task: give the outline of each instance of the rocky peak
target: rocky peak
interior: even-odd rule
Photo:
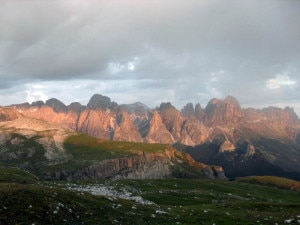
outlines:
[[[65,113],[67,112],[67,106],[63,103],[57,99],[53,98],[52,98],[48,100],[47,100],[45,104],[46,105],[50,106],[55,112],[60,113],[60,112]]]
[[[167,129],[173,136],[176,139],[174,140],[179,140],[181,136],[181,131],[184,120],[184,119],[181,113],[173,106],[169,102],[167,103],[162,103],[160,107],[160,114],[161,118]]]
[[[143,140],[137,128],[138,127],[135,127],[130,117],[126,111],[124,109],[120,108],[117,113],[116,115],[116,119],[117,125],[114,131],[114,133],[113,140],[122,141],[138,142],[142,142]]]
[[[129,104],[124,104],[120,106],[121,108],[125,109],[128,113],[132,114],[133,113],[137,115],[145,115],[149,109],[149,107],[144,104],[140,102],[135,102],[137,103]]]
[[[223,100],[215,99],[215,98],[211,100],[208,104],[205,109],[205,117],[204,122],[208,125],[217,125],[224,124],[237,123],[241,121],[241,120],[244,115],[239,103],[238,102],[234,97],[228,96]]]
[[[43,106],[44,104],[44,102],[42,101],[35,101],[31,103],[31,106],[35,107],[39,107],[39,108]]]
[[[184,117],[194,117],[195,115],[195,109],[193,103],[188,103],[182,108],[181,112]]]
[[[232,96],[227,96],[224,100],[224,102],[234,105],[237,107],[240,107],[240,105],[236,98]]]
[[[300,121],[297,115],[294,111],[293,108],[287,107],[284,108],[284,109],[276,107],[268,107],[266,108],[260,109],[248,108],[244,109],[244,113],[246,118],[246,121],[252,123],[263,122],[280,125],[281,124],[299,124],[300,122]]]
[[[84,110],[85,107],[83,106],[78,102],[73,102],[67,107],[69,112],[70,111],[71,111],[79,113],[83,110]]]
[[[287,114],[287,116],[290,122],[293,122],[300,123],[300,120],[296,113],[295,113],[293,108],[289,107],[285,107],[284,110]]]
[[[12,108],[2,107],[0,107],[0,122],[7,121],[11,121],[16,119],[20,117],[21,117],[20,113],[16,110]]]
[[[98,94],[94,94],[91,98],[87,106],[89,109],[96,109],[98,108],[106,110],[107,109],[111,109],[115,106],[117,106],[117,103],[113,102],[111,102],[111,99],[109,97]]]
[[[198,120],[202,122],[205,114],[204,108],[203,110],[200,104],[201,103],[197,103],[195,106],[195,115]]]
[[[152,118],[149,125],[149,129],[148,133],[146,137],[146,141],[150,143],[163,143],[172,144],[174,143],[174,139],[170,132],[167,129],[165,125],[162,121],[162,119],[160,115],[157,111],[154,111],[153,114]]]
[[[220,147],[219,150],[220,153],[223,153],[227,151],[231,152],[235,150],[236,147],[228,140],[225,140]]]
[[[176,111],[176,108],[169,102],[165,103],[161,103],[160,108],[159,106],[159,111],[161,111],[171,109],[175,109]]]

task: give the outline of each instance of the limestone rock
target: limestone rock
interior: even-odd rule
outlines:
[[[11,121],[16,119],[22,116],[18,111],[12,108],[2,107],[0,107],[0,122],[5,121]]]
[[[228,96],[223,100],[215,99],[215,98],[211,100],[208,104],[205,109],[205,114],[204,123],[209,126],[223,125],[230,124],[236,124],[240,122],[244,116],[244,114],[240,106],[240,105],[236,99],[230,96]]]
[[[175,141],[176,140],[180,140],[181,136],[181,131],[184,120],[183,116],[181,114],[175,107],[170,104],[172,103],[162,103],[159,108],[160,114],[162,121],[167,129],[172,135]]]
[[[50,99],[46,101],[46,105],[50,106],[55,112],[60,113],[66,113],[67,111],[67,106],[63,103],[57,99],[53,98]]]
[[[91,109],[95,110],[96,109],[100,109],[98,108],[105,110],[112,109],[117,106],[117,103],[113,102],[112,102],[110,98],[99,94],[94,94],[91,98],[88,104],[87,105],[88,108]]]
[[[114,131],[113,140],[120,141],[138,142],[142,142],[143,140],[137,128],[133,123],[130,117],[126,111],[121,109],[120,109],[117,114],[117,125]]]
[[[145,139],[149,143],[160,143],[173,144],[175,141],[172,135],[167,129],[163,122],[162,121],[160,114],[156,111],[154,111],[153,114],[149,127],[149,131]]]
[[[222,153],[228,151],[230,152],[235,150],[236,148],[230,141],[226,140],[227,141],[224,141],[222,145],[220,147],[219,152]]]

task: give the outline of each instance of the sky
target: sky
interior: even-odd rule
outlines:
[[[179,0],[55,0],[48,1],[27,0],[0,0],[0,105],[4,105],[56,98],[67,104],[75,101],[86,105],[93,94],[98,93],[109,97],[118,104],[127,104],[139,101],[153,108],[164,102],[170,102],[179,109],[189,102],[200,103],[203,108],[211,98],[224,98],[229,95],[236,97],[242,106],[260,108],[271,106],[285,107],[290,105],[300,116],[300,1],[292,0]]]

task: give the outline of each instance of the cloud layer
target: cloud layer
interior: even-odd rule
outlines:
[[[291,0],[241,1],[236,0],[220,1],[211,0],[203,1],[166,0],[142,1],[135,0],[115,1],[70,0],[54,1],[10,1],[2,0],[0,10],[0,105],[56,97],[67,103],[73,100],[86,104],[91,95],[96,92],[107,95],[119,103],[129,103],[142,100],[152,108],[163,101],[170,101],[179,108],[188,102],[199,102],[204,106],[213,97],[223,98],[227,95],[236,96],[243,106],[291,105],[300,113],[299,73],[300,67],[300,2]]]

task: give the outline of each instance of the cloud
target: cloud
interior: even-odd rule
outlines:
[[[277,89],[286,86],[294,86],[296,83],[296,81],[291,79],[287,72],[283,74],[277,74],[275,77],[275,78],[268,79],[266,83],[266,86],[271,89]]]
[[[123,103],[135,101],[145,101],[151,107],[158,105],[160,101],[170,101],[179,108],[187,102],[200,102],[203,106],[213,97],[237,96],[241,103],[246,105],[259,103],[274,104],[283,98],[274,93],[274,89],[285,88],[284,99],[289,102],[300,97],[296,90],[299,85],[295,76],[300,73],[300,27],[299,1],[288,0],[286,1],[260,0],[247,1],[229,0],[225,2],[216,0],[190,1],[179,0],[151,1],[123,0],[125,1],[86,0],[38,1],[34,0],[20,1],[2,0],[0,10],[0,104],[6,104],[10,101],[21,101],[43,99],[47,96],[60,98],[63,102],[70,102],[72,97],[85,104],[94,92],[108,95],[115,101]],[[43,88],[32,88],[37,84],[43,85]],[[7,97],[14,94],[19,97]],[[288,75],[281,71],[289,71]]]

